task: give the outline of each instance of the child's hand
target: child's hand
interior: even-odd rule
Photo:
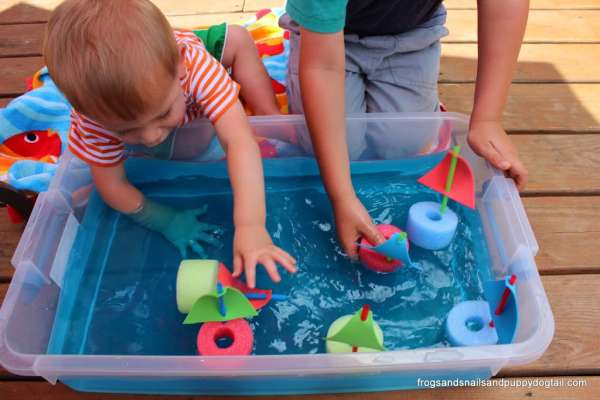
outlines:
[[[505,175],[514,179],[519,190],[522,191],[526,186],[528,175],[528,171],[522,163],[518,155],[518,151],[516,147],[504,130],[500,122],[492,121],[471,121],[470,130],[468,136],[468,142],[474,152],[487,160],[495,167],[503,171]]]
[[[202,257],[206,257],[204,250],[198,242],[201,241],[210,244],[216,245],[220,242],[208,233],[215,231],[219,228],[213,225],[199,222],[197,218],[207,212],[207,205],[197,209],[185,210],[178,211],[169,206],[163,205],[148,199],[145,199],[140,210],[127,215],[139,224],[149,229],[159,232],[175,246],[181,254],[182,258],[186,258],[187,248],[188,246]]]
[[[283,250],[273,244],[269,235],[265,227],[260,225],[236,226],[234,241],[234,268],[233,277],[239,277],[243,269],[245,272],[247,285],[251,288],[254,288],[256,283],[256,264],[259,263],[263,265],[274,282],[279,282],[281,279],[277,269],[276,263],[284,267],[289,273],[296,273],[296,260]]]
[[[205,206],[197,209],[176,211],[173,218],[168,225],[166,229],[162,232],[165,237],[174,244],[176,248],[180,251],[182,258],[186,257],[188,247],[202,258],[206,258],[206,254],[199,242],[203,242],[213,245],[218,245],[218,240],[206,232],[213,232],[217,230],[217,226],[200,222],[197,218],[206,213],[207,207]]]
[[[362,236],[377,245],[385,241],[384,237],[374,225],[368,213],[361,202],[356,196],[352,195],[344,198],[334,199],[332,203],[334,210],[336,226],[338,236],[344,250],[349,257],[354,260],[357,258],[357,243]]]

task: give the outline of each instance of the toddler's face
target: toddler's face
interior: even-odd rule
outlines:
[[[149,147],[154,147],[166,140],[171,131],[179,125],[183,119],[186,110],[184,93],[179,82],[180,75],[173,79],[169,78],[164,85],[157,85],[167,89],[162,91],[163,95],[158,94],[156,104],[144,115],[134,121],[112,121],[105,124],[106,128],[121,134],[121,139],[126,143],[132,145],[140,144]]]

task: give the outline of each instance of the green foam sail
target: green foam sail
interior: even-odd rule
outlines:
[[[234,288],[226,287],[222,296],[226,306],[226,313],[223,317],[219,311],[219,300],[217,294],[210,294],[200,297],[194,304],[190,312],[182,324],[193,324],[207,322],[222,322],[242,318],[246,318],[256,316],[257,312],[250,302],[242,292]]]
[[[373,315],[370,310],[365,321],[361,321],[361,310],[359,310],[345,326],[337,333],[327,338],[329,340],[344,343],[356,347],[361,347],[383,351],[385,350],[382,343],[378,340],[375,329],[375,324],[373,320]]]

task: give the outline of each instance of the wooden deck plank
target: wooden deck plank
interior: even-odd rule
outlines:
[[[0,58],[5,57],[41,56],[45,23],[31,23],[33,24],[0,25],[0,37],[4,39],[0,43]],[[208,25],[225,22],[233,24],[242,24],[250,19],[254,13],[239,13],[222,13],[195,15],[167,16],[168,19],[174,27],[183,28],[195,28]]]
[[[172,26],[180,28],[184,28],[188,29],[211,25],[225,22],[231,24],[242,24],[250,20],[254,15],[254,13],[237,12],[239,13],[225,13],[211,14],[195,15],[169,16],[167,17]]]
[[[12,99],[13,98],[0,98],[0,108],[5,107]]]
[[[594,239],[600,232],[600,221],[597,217],[600,213],[600,197],[533,197],[523,199],[528,217],[540,246],[540,250],[536,260],[541,274],[549,274],[600,273],[600,249]]]
[[[244,0],[220,0],[216,1],[198,0],[179,0],[175,1],[171,0],[150,0],[159,7],[164,14],[169,15],[201,14],[220,13],[229,13],[240,12],[243,10]]]
[[[573,43],[585,42],[593,43],[600,42],[600,10],[531,10],[524,42],[535,43]],[[475,10],[451,10],[448,15],[447,25],[450,32],[449,36],[444,38],[443,42],[468,43],[474,43],[477,39],[477,19]],[[179,17],[175,16],[169,18],[173,25],[188,28],[207,23],[216,23],[225,17],[230,20],[234,17],[230,14],[204,15],[201,23],[198,17],[192,16]],[[247,20],[254,13],[238,13],[237,20],[243,22]],[[573,22],[565,25],[564,21]]]
[[[402,399],[423,400],[520,400],[528,398],[550,400],[586,400],[596,398],[600,387],[600,377],[572,377],[547,377],[541,378],[548,382],[562,382],[563,387],[549,388],[539,387],[531,388],[521,387],[526,384],[524,380],[515,378],[502,380],[497,380],[499,385],[504,384],[509,387],[501,388],[475,387],[471,388],[441,388],[434,390],[420,390],[372,393],[316,395],[311,396],[303,395],[280,397],[286,400],[351,400],[355,399],[368,400],[398,400]],[[166,397],[149,395],[144,396],[109,394],[79,393],[61,384],[53,386],[45,382],[9,382],[0,382],[0,390],[4,395],[3,400],[19,400],[33,398],[52,400],[145,400],[160,400]],[[208,396],[186,396],[186,400],[229,400],[240,399],[240,397]],[[576,388],[568,387],[568,381],[584,381],[585,386]],[[252,397],[257,400],[272,400],[279,397]]]
[[[597,0],[530,0],[530,9],[600,9],[600,5]],[[244,11],[256,11],[265,8],[282,7],[284,3],[284,0],[245,0],[244,7]],[[477,0],[445,0],[444,5],[449,9],[476,9],[477,5]]]
[[[585,42],[595,43],[600,41],[600,10],[530,10],[524,41],[528,43],[552,43]],[[475,10],[452,10],[448,12],[447,26],[450,32],[449,36],[442,40],[446,42],[477,42],[477,19]]]
[[[600,304],[597,300],[597,289],[600,284],[600,275],[562,275],[558,276],[543,276],[542,281],[549,299],[554,315],[556,327],[554,339],[548,350],[539,360],[527,365],[512,367],[501,371],[502,376],[537,376],[560,375],[592,375],[600,373],[600,354],[597,350],[600,345],[600,336],[596,335],[600,327]],[[0,285],[6,287],[6,283]]]
[[[285,0],[222,0],[213,2],[192,0],[182,0],[175,2],[168,0],[153,0],[165,14],[176,15],[227,12],[253,12],[265,8],[283,7]],[[62,0],[1,0],[0,5],[0,24],[8,24],[42,22],[47,20],[50,13]],[[589,10],[600,9],[600,6],[596,0],[532,0],[529,7],[533,10]],[[449,10],[464,9],[476,9],[476,0],[446,0],[445,5]]]
[[[517,376],[538,375],[551,375],[558,371],[562,374],[585,375],[592,374],[596,375],[600,373],[600,337],[598,333],[600,329],[600,303],[597,298],[600,281],[600,275],[573,275],[543,276],[542,281],[553,311],[555,322],[555,332],[554,339],[548,349],[540,359],[527,365],[512,367],[502,371],[503,375]]]
[[[47,21],[50,14],[50,10],[31,5],[24,2],[20,2],[14,5],[14,1],[7,2],[3,0],[0,3],[0,25],[5,24],[28,24]]]
[[[600,42],[600,10],[532,10],[530,16],[525,41],[531,43],[541,42],[558,43],[593,43]],[[0,42],[0,57],[9,57],[40,54],[43,32],[45,24],[41,23],[16,25],[0,25],[0,37],[7,39]],[[454,10],[449,13],[448,20],[448,27],[451,34],[443,40],[449,43],[476,43],[476,10]],[[240,24],[249,20],[255,13],[249,13],[238,12],[234,13],[215,13],[211,14],[171,16],[167,17],[175,27],[189,28],[223,22]],[[573,21],[567,25],[563,21]]]
[[[530,0],[530,9],[600,9],[600,3],[596,0]],[[448,9],[477,9],[477,0],[445,0],[444,3]]]
[[[531,195],[540,194],[600,194],[600,135],[516,135],[512,138],[518,148],[522,159],[529,170],[529,181],[525,194]]]
[[[600,82],[597,66],[600,62],[600,46],[593,44],[523,44],[516,70],[512,82],[530,83],[542,82],[574,83]],[[470,83],[475,81],[477,65],[477,44],[467,44],[445,43],[442,47],[440,82],[445,83]],[[589,60],[589,62],[582,62],[582,60]]]
[[[18,95],[26,91],[26,79],[31,76],[44,65],[42,57],[19,57],[17,58],[0,58],[0,97],[5,97]]]
[[[509,92],[509,96],[504,115],[504,125],[507,130],[515,132],[594,132],[600,131],[600,85],[594,84],[513,84]],[[474,84],[439,84],[440,98],[449,110],[467,114],[471,113],[473,101]]]
[[[596,0],[530,0],[530,9],[571,9],[600,9],[600,3]],[[246,11],[256,11],[266,8],[283,7],[284,0],[245,0],[243,10]],[[445,0],[444,3],[447,9],[451,10],[458,9],[477,9],[477,0]]]
[[[519,83],[600,83],[600,77],[597,73],[596,65],[600,64],[600,46],[593,44],[525,44],[522,49],[520,59],[513,81]],[[477,54],[476,44],[448,44],[443,45],[440,76],[440,83],[471,83],[475,81],[477,64],[476,58]],[[0,97],[22,94],[25,89],[25,79],[33,75],[43,64],[43,58],[38,56],[26,57],[0,58]],[[582,58],[590,61],[582,64]]]
[[[0,57],[40,56],[41,55],[44,32],[46,23],[36,23],[34,24],[4,25],[0,25],[0,36],[2,39],[0,42]]]
[[[60,4],[63,0],[2,0],[0,3],[0,24],[30,23],[34,22],[47,21],[51,11]],[[214,1],[180,0],[176,1],[168,0],[150,0],[159,7],[164,14],[169,15],[201,14],[214,13],[224,13],[241,12],[244,4],[244,0],[224,0]]]
[[[6,211],[4,208],[0,208],[0,282],[5,282],[11,279],[13,268],[10,262],[19,240],[23,229],[23,224],[14,224],[10,222]]]

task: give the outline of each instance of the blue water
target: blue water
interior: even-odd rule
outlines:
[[[489,260],[481,223],[477,212],[450,202],[460,221],[456,238],[447,249],[431,252],[411,246],[411,257],[415,264],[392,274],[380,275],[348,261],[338,243],[329,203],[314,168],[305,174],[303,161],[285,160],[286,164],[268,164],[266,170],[268,228],[275,242],[298,259],[299,271],[295,276],[282,272],[283,282],[274,285],[262,269],[258,274],[258,286],[289,295],[288,301],[271,302],[251,321],[255,335],[255,354],[311,353],[324,352],[324,337],[331,322],[340,316],[352,313],[368,302],[384,332],[386,349],[396,349],[449,346],[442,331],[445,317],[454,304],[464,300],[483,298],[482,283],[490,277]],[[91,199],[71,254],[49,349],[49,353],[155,355],[196,355],[195,341],[199,325],[185,326],[181,324],[185,316],[178,313],[175,301],[175,279],[180,258],[178,252],[158,234],[147,231],[111,210],[94,194]],[[203,220],[221,226],[218,236],[221,240],[219,247],[205,247],[209,256],[230,265],[233,231],[231,214],[232,200],[229,183],[223,174],[203,173],[201,167],[187,165],[185,174],[164,174],[155,180],[146,179],[138,185],[148,196],[183,209],[208,204],[210,213]],[[438,200],[437,194],[415,182],[427,164],[405,165],[397,162],[382,161],[358,165],[353,181],[359,197],[377,223],[391,223],[404,228],[409,206],[417,201]],[[143,176],[142,172],[165,164],[144,164],[140,161],[129,176]],[[294,172],[292,177],[283,176],[282,165]]]

